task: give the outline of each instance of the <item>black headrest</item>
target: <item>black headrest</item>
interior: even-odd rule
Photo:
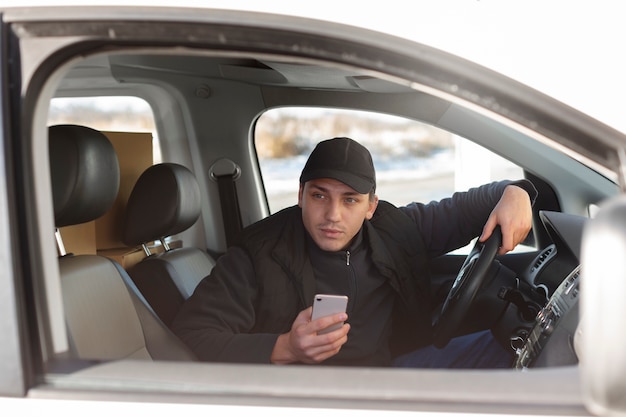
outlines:
[[[182,165],[171,163],[161,163],[149,167],[139,178],[132,191],[127,204],[123,240],[126,245],[135,246],[156,240],[182,232],[192,226],[199,217],[201,208],[200,195],[200,190],[195,177],[191,171]]]
[[[118,193],[120,176],[118,160],[114,148],[106,136],[98,131],[87,127],[74,125],[58,125],[49,127],[49,150],[51,175],[55,217],[55,225],[59,227],[78,224],[93,220],[101,216],[111,207]]]

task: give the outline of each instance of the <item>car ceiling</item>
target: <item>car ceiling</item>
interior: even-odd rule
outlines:
[[[74,65],[64,78],[59,88],[59,95],[67,94],[76,89],[84,90],[90,79],[96,79],[92,85],[105,86],[102,79],[127,69],[138,69],[163,73],[186,75],[200,78],[237,81],[259,86],[276,86],[309,89],[359,92],[390,93],[414,92],[409,86],[375,77],[365,72],[346,67],[335,66],[331,67],[302,62],[290,62],[266,59],[244,59],[224,57],[211,57],[196,55],[119,54],[114,55],[96,55]],[[117,84],[117,81],[110,79],[109,82]]]

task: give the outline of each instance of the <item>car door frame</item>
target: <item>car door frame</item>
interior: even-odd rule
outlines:
[[[29,309],[25,306],[33,301],[28,295],[33,293],[25,288],[26,282],[24,276],[28,274],[29,263],[23,250],[29,235],[24,218],[25,199],[16,185],[21,181],[21,144],[19,138],[19,110],[20,94],[16,52],[7,33],[7,26],[0,17],[0,144],[0,170],[3,174],[0,178],[0,252],[0,327],[3,341],[0,345],[0,396],[8,396],[17,397],[24,396],[34,380],[34,367],[32,349],[38,342],[32,343],[31,337],[37,333],[32,331],[33,320],[28,318]]]

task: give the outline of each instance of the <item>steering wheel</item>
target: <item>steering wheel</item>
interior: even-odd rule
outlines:
[[[477,242],[466,258],[446,298],[439,316],[434,323],[434,334],[433,345],[438,348],[445,347],[451,339],[467,313],[479,290],[485,281],[491,265],[494,261],[502,241],[501,228],[497,226],[487,241],[483,242]]]

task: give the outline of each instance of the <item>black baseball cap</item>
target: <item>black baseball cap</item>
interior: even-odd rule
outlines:
[[[370,152],[363,146],[350,138],[339,137],[319,142],[310,155],[302,171],[300,178],[301,185],[312,179],[327,178],[335,179],[349,186],[362,195],[375,191],[376,183],[375,170]]]

